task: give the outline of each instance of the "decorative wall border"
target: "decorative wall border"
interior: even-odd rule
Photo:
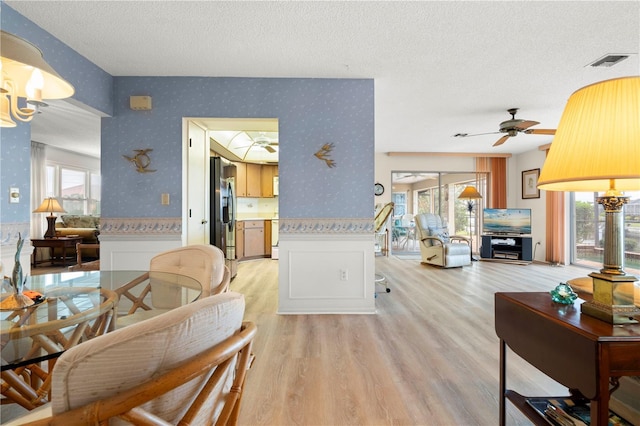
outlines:
[[[146,234],[159,235],[182,234],[182,218],[178,217],[173,217],[169,218],[101,218],[100,227],[100,235],[129,235],[133,234],[142,235]]]
[[[18,241],[19,233],[23,239],[30,238],[30,222],[13,222],[11,223],[0,223],[0,246],[8,246],[10,245],[15,247]]]
[[[281,218],[279,222],[279,231],[284,234],[372,234],[374,230],[374,219],[342,218],[307,218],[285,219]],[[174,234],[179,236],[182,232],[182,218],[178,217],[169,218],[100,218],[100,235],[169,235]],[[28,235],[30,226],[28,222],[22,223],[12,223],[0,224],[0,245],[16,245],[19,231],[25,239]]]
[[[283,234],[372,234],[374,231],[374,220],[367,218],[360,219],[356,218],[306,218],[286,219],[280,218],[279,225],[279,232]]]
[[[0,223],[0,245],[5,246],[10,245],[15,247],[17,243],[19,233],[23,239],[30,238],[30,222],[13,222],[11,223]]]

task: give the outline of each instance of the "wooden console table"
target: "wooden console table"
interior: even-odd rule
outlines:
[[[500,425],[505,425],[506,398],[510,401],[531,420],[538,425],[548,425],[547,421],[526,403],[526,398],[514,391],[506,389],[506,345],[528,362],[553,379],[570,389],[571,397],[584,397],[590,400],[591,425],[608,425],[610,384],[615,385],[619,377],[640,375],[640,324],[616,326],[580,313],[581,298],[572,305],[564,305],[553,303],[548,293],[525,293],[495,293],[495,328],[500,341]]]
[[[82,242],[82,237],[61,237],[41,239],[31,239],[31,243],[34,248],[32,265],[34,269],[37,264],[37,248],[49,248],[50,260],[53,265],[55,260],[54,251],[55,248],[60,248],[62,251],[62,259],[61,259],[63,266],[66,266],[67,254],[67,249],[73,249],[75,253],[76,244]]]

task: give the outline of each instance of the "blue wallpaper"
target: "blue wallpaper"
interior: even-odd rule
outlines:
[[[373,202],[374,160],[374,82],[370,79],[290,79],[171,77],[113,77],[13,10],[0,0],[0,16],[2,29],[29,40],[41,49],[47,61],[76,88],[74,99],[112,117],[102,119],[102,215],[106,218],[180,217],[182,201],[182,117],[278,118],[280,127],[280,185],[279,214],[283,218],[371,218]],[[1,193],[0,223],[29,221],[30,210],[27,202],[9,206],[6,200],[9,182],[16,181],[26,199],[29,189],[30,126],[26,124],[14,129],[2,129],[0,143],[2,149],[0,161]],[[122,156],[142,148],[151,148],[152,167],[157,173],[139,174]],[[128,98],[133,95],[148,95],[153,97],[153,109],[149,111],[131,111]],[[331,168],[312,154],[328,143],[335,144],[331,156],[337,167]],[[170,193],[171,206],[160,206],[160,193]]]
[[[291,218],[370,218],[373,204],[372,190],[374,155],[374,80],[207,78],[174,77],[115,77],[114,117],[102,119],[102,214],[104,218],[137,217],[181,216],[182,136],[182,117],[242,117],[277,118],[279,122],[280,164],[280,217]],[[134,149],[153,149],[150,155],[155,173],[139,173],[121,156],[132,154]],[[153,109],[149,111],[134,111],[129,108],[129,97],[133,95],[150,95],[153,100]],[[328,142],[335,145],[330,154],[337,166],[330,168],[313,154]],[[170,206],[160,206],[158,201],[162,192],[169,192],[172,202]]]
[[[0,223],[21,222],[30,222],[30,216],[30,125],[18,122],[16,128],[0,128]],[[18,187],[20,192],[20,202],[13,204],[9,203],[9,187]]]

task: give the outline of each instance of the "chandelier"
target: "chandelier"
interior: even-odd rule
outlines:
[[[47,104],[42,101],[48,99],[61,99],[69,97],[74,94],[73,86],[60,77],[57,73],[43,58],[42,52],[34,45],[12,34],[0,30],[1,35],[0,46],[0,127],[16,127],[14,119],[23,122],[29,122],[37,112],[39,107]]]

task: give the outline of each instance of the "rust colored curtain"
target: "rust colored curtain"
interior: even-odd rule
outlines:
[[[506,178],[506,158],[476,157],[476,172],[484,172],[487,176],[487,193],[485,197],[485,205],[489,208],[506,208],[507,201]]]
[[[564,192],[552,191],[546,191],[546,246],[545,261],[550,263],[565,264],[565,224],[564,220],[565,216],[565,201]],[[548,154],[548,148],[545,153]]]

